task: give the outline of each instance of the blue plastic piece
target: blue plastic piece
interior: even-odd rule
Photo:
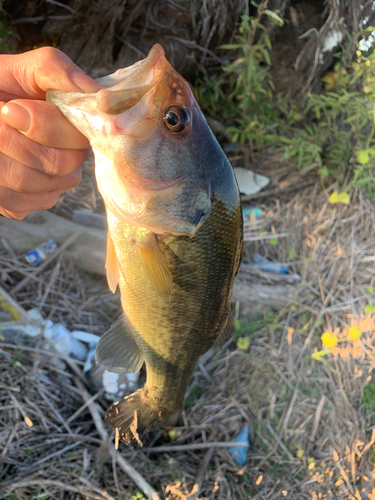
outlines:
[[[242,264],[242,267],[258,269],[264,271],[272,273],[281,274],[286,274],[288,270],[288,265],[270,261],[266,259],[258,254],[254,254],[252,257],[255,263],[251,264]]]
[[[234,439],[235,442],[243,443],[243,442],[247,443],[247,446],[233,446],[228,448],[229,453],[237,464],[241,466],[245,466],[247,459],[247,455],[250,447],[249,434],[248,428],[246,425],[243,429]]]
[[[257,207],[252,207],[250,208],[243,209],[243,214],[244,220],[250,220],[252,215],[254,215],[256,219],[261,217],[261,210]]]

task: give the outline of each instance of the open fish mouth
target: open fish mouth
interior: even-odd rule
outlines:
[[[148,228],[156,233],[193,236],[210,215],[212,196],[210,178],[211,173],[204,170],[206,165],[222,164],[221,153],[214,150],[209,154],[205,149],[205,144],[213,139],[188,83],[173,69],[165,57],[163,48],[157,44],[151,49],[147,58],[127,68],[118,70],[113,74],[96,80],[103,88],[97,92],[89,94],[64,92],[53,90],[47,91],[47,100],[55,104],[76,127],[90,140],[95,156],[97,185],[107,207],[117,218],[134,226]]]

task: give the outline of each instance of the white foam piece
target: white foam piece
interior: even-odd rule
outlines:
[[[235,173],[239,187],[241,193],[248,195],[254,194],[258,192],[269,184],[270,180],[269,178],[260,174],[255,173],[250,170],[241,167],[237,167],[233,169]]]

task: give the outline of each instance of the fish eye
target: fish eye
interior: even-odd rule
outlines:
[[[186,110],[179,106],[170,106],[164,111],[163,116],[163,121],[165,125],[168,130],[174,133],[180,133],[188,129],[190,122],[190,117]]]

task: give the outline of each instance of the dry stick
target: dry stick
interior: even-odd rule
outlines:
[[[310,438],[311,438],[312,442],[315,438],[318,428],[325,402],[325,395],[322,395],[322,396],[320,400],[316,409],[313,426]]]
[[[24,410],[18,401],[15,397],[11,392],[8,392],[8,393],[14,404],[15,405],[22,415],[26,423],[29,427],[33,427],[33,423]]]
[[[2,347],[23,350],[33,352],[40,354],[43,354],[51,357],[55,357],[59,358],[63,360],[67,363],[72,360],[68,357],[67,356],[50,351],[45,350],[21,345],[17,345],[9,343],[4,342],[0,342],[0,346]],[[84,366],[84,362],[76,361],[75,360],[75,364],[82,366]],[[77,369],[80,374],[81,377],[83,377],[80,371]]]
[[[192,444],[180,445],[176,445],[153,447],[146,447],[135,451],[153,452],[158,453],[177,451],[183,451],[200,450],[210,448],[217,448],[215,447],[228,448],[233,446],[237,446],[244,447],[249,445],[245,442],[237,442],[233,441],[231,442],[209,442]]]
[[[20,467],[20,470],[26,470],[30,472],[35,471],[33,470],[38,470],[38,467],[43,463],[44,463],[57,456],[59,456],[81,444],[81,441],[77,441],[73,443],[39,460],[24,467]]]
[[[196,482],[193,487],[191,493],[187,496],[187,500],[195,500],[198,496],[199,495],[202,488],[205,473],[214,452],[215,452],[215,448],[210,448],[207,452],[201,466],[199,473],[197,477]]]
[[[98,432],[103,442],[107,442],[110,455],[116,460],[119,465],[124,471],[144,493],[150,500],[160,500],[158,493],[146,481],[129,463],[126,459],[122,457],[112,444],[108,443],[108,433],[103,423],[97,403],[91,402],[88,407]],[[92,399],[79,379],[74,379],[77,386],[81,391],[83,399],[87,402]]]
[[[274,233],[267,233],[263,234],[249,235],[245,233],[244,234],[244,241],[256,241],[281,238],[281,237],[285,237],[289,236],[290,233],[278,233],[280,234]]]
[[[115,500],[115,498],[110,495],[104,490],[102,490],[93,485],[90,481],[82,477],[80,477],[80,481],[89,486],[95,491],[100,494],[107,500]]]
[[[48,296],[52,289],[54,285],[61,268],[61,255],[55,266],[52,273],[51,274],[50,279],[48,283],[45,288],[44,294],[38,307],[38,310],[41,311],[46,301]]]
[[[85,496],[93,498],[102,500],[104,498],[109,498],[107,497],[95,495],[89,491],[78,488],[59,481],[51,480],[29,480],[25,479],[11,485],[7,487],[7,491],[4,496],[1,496],[0,498],[7,498],[10,492],[17,488],[24,488],[32,486],[40,486],[44,487],[53,486],[58,488],[62,491],[69,491],[80,494],[85,497]]]
[[[77,417],[96,399],[100,396],[102,395],[105,390],[105,387],[101,389],[86,402],[72,415],[69,418],[65,423],[65,426],[69,424]],[[59,428],[61,429],[63,426]]]
[[[61,254],[65,251],[65,249],[71,245],[80,235],[80,232],[75,232],[45,261],[39,266],[35,269],[35,273],[38,273],[42,271],[53,261]],[[17,292],[21,290],[29,283],[30,279],[29,277],[26,277],[20,281],[12,290],[13,295],[17,293]]]
[[[1,236],[0,241],[3,246],[7,251],[10,255],[12,259],[13,260],[19,264],[20,263],[13,249],[10,245],[8,241],[3,237],[2,238]]]

